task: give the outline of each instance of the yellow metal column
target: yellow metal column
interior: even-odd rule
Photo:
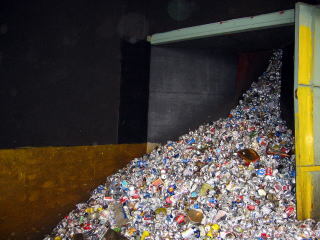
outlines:
[[[301,3],[297,3],[295,11],[295,91],[295,132],[297,177],[296,177],[297,211],[298,219],[305,219],[309,218],[320,219],[320,9],[316,6],[309,5]]]

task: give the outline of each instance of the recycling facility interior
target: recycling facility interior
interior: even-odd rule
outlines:
[[[282,77],[281,114],[293,130],[293,78],[294,26],[285,26],[154,46],[146,41],[147,35],[185,27],[294,8],[295,1],[271,1],[267,3],[251,1],[224,2],[218,1],[136,1],[117,1],[90,3],[85,1],[55,2],[48,6],[37,1],[35,5],[8,1],[0,11],[0,75],[3,83],[0,92],[1,101],[0,172],[0,239],[41,239],[66,214],[79,202],[86,200],[91,190],[111,174],[134,158],[142,155],[158,144],[177,139],[181,135],[203,123],[227,116],[231,108],[236,105],[242,94],[265,70],[272,50],[279,47],[284,50]],[[304,1],[313,4],[317,1]]]

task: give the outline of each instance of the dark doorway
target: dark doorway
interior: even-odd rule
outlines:
[[[148,102],[149,94],[149,79],[150,57],[150,45],[147,41],[142,41],[135,43],[130,43],[126,41],[122,41],[121,48],[121,78],[119,121],[118,134],[118,143],[141,143],[147,141]]]
[[[281,112],[282,118],[287,122],[287,126],[291,129],[294,130],[294,43],[291,44],[283,48],[283,58],[282,73],[281,96],[280,100]]]

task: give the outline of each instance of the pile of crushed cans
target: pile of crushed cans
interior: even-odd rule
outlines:
[[[141,158],[134,159],[127,166],[108,178],[105,184],[97,187],[87,202],[78,204],[75,209],[58,224],[50,235],[46,236],[44,240],[81,239],[99,240],[104,239],[164,239],[255,239],[259,240],[270,239],[316,239],[320,237],[320,224],[311,219],[303,221],[296,220],[295,180],[295,161],[292,131],[286,127],[285,121],[281,120],[280,113],[281,63],[282,51],[278,50],[273,53],[268,68],[243,96],[238,105],[230,113],[228,117],[203,126],[180,137],[178,141],[169,141]]]

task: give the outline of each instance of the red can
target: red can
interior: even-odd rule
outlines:
[[[289,206],[285,209],[285,213],[286,212],[288,217],[292,215],[293,215],[294,211],[295,210],[293,206]]]
[[[287,191],[291,188],[290,185],[283,185],[282,188],[283,191]]]
[[[266,168],[266,176],[272,176],[273,172],[272,168],[271,167],[267,167],[269,168]]]
[[[255,206],[253,205],[248,205],[247,208],[249,211],[254,211],[255,210]]]
[[[140,195],[136,193],[136,195],[135,193],[132,197],[132,199],[139,199],[140,197]]]
[[[168,196],[167,198],[166,196],[165,202],[168,204],[172,204],[173,203],[171,199],[172,198]]]
[[[175,221],[179,224],[181,224],[185,222],[185,216],[181,214],[182,215],[179,215],[175,217]]]
[[[92,228],[91,224],[87,223],[85,224],[84,224],[82,228],[85,230],[91,230]]]
[[[127,197],[121,197],[119,200],[121,204],[123,204],[129,200]]]

